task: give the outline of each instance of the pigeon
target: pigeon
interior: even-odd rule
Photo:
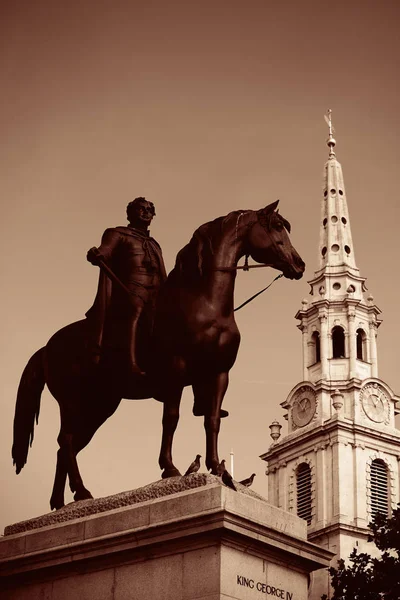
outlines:
[[[241,484],[246,487],[250,487],[252,485],[254,478],[256,474],[254,472],[250,477],[239,482]]]
[[[227,486],[236,491],[238,491],[237,490],[233,482],[233,479],[229,472],[226,469],[225,464],[225,460],[222,460],[220,464],[218,465],[217,470],[217,475],[222,477],[221,478],[223,483]]]
[[[195,459],[190,465],[184,475],[186,476],[196,472],[199,470],[200,466],[200,461],[201,455],[199,455],[197,454]]]
[[[225,469],[222,474],[222,482],[228,487],[229,487],[235,491],[237,491],[237,490],[233,482],[233,478],[232,477],[226,469]]]
[[[217,469],[217,476],[222,476],[223,473],[226,469],[225,464],[225,460],[223,460],[218,464]]]

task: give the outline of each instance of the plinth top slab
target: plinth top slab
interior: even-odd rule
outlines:
[[[214,484],[225,487],[219,477],[206,473],[197,473],[187,476],[180,476],[157,481],[137,489],[120,493],[102,498],[85,500],[69,503],[61,509],[43,515],[38,517],[23,521],[7,526],[4,531],[5,536],[16,534],[89,516],[132,505],[168,496],[174,494]],[[267,503],[264,497],[235,481],[238,493],[247,495]]]

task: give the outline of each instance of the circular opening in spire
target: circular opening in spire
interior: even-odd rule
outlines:
[[[342,217],[341,220],[344,225],[348,224],[347,223],[347,219],[344,217]]]
[[[323,226],[325,227],[327,223],[327,218],[324,218],[323,221]]]
[[[324,192],[324,197],[326,198],[328,192],[327,191],[326,189]]]
[[[333,285],[333,289],[335,290],[339,290],[341,288],[341,284],[339,282],[335,282]]]
[[[321,252],[323,257],[325,257],[327,250],[327,248],[325,247],[323,247]]]
[[[347,245],[344,246],[345,252],[349,255],[351,252],[351,250],[349,246]]]
[[[339,195],[343,196],[341,195],[343,195],[343,190],[339,189]]]
[[[334,188],[333,187],[330,191],[331,194],[335,194],[336,193],[336,189]]]
[[[354,293],[356,289],[354,285],[352,284],[350,284],[347,289],[347,292],[350,293]]]
[[[333,215],[331,218],[332,223],[336,223],[338,220],[337,216]]]
[[[332,252],[337,253],[339,250],[339,245],[335,244],[334,243],[331,247]]]

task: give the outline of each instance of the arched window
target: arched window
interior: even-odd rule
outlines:
[[[366,361],[366,347],[365,349],[366,342],[366,335],[363,329],[359,328],[356,333],[356,341],[357,355],[357,359]]]
[[[345,358],[345,340],[344,331],[341,326],[335,326],[332,330],[332,358]]]
[[[307,463],[303,463],[298,466],[296,473],[297,501],[297,515],[306,520],[308,525],[311,525],[312,513],[311,467]]]
[[[389,515],[389,475],[387,465],[381,459],[376,459],[371,462],[370,475],[371,505],[371,516],[379,512],[385,515]]]
[[[320,336],[319,332],[314,332],[312,335],[312,339],[313,345],[314,357],[313,355],[314,361],[312,362],[316,363],[320,362],[321,358],[320,353]]]

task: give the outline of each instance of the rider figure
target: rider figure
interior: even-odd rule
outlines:
[[[134,374],[144,374],[138,363],[138,329],[144,309],[147,314],[151,329],[157,292],[166,278],[166,273],[160,246],[149,234],[148,228],[155,214],[154,204],[143,197],[138,197],[127,205],[128,226],[121,226],[108,229],[104,232],[100,247],[90,249],[87,254],[87,260],[93,264],[101,267],[102,261],[116,275],[111,279],[102,268],[101,270],[97,295],[94,304],[87,314],[90,330],[91,342],[94,346],[94,362],[99,362],[104,345],[119,350],[128,355],[130,372]]]

